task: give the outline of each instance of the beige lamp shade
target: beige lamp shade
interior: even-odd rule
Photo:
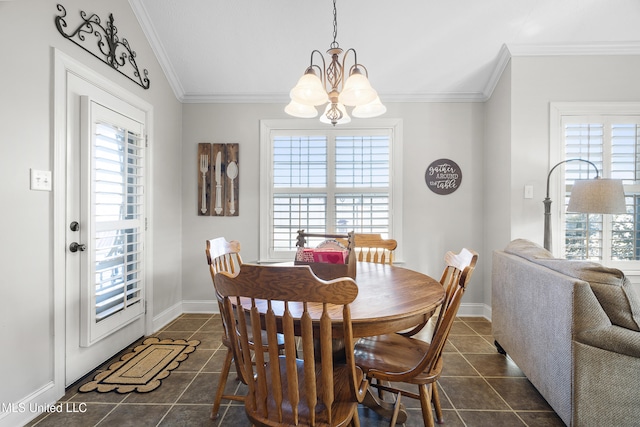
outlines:
[[[591,180],[576,180],[571,191],[567,212],[589,213],[612,214],[622,214],[626,213],[626,207],[625,198],[622,181],[613,179],[595,179]]]

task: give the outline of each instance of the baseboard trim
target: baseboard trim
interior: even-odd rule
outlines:
[[[218,303],[217,300],[182,300],[182,313],[219,313]]]
[[[464,303],[460,305],[458,312],[458,317],[482,317],[488,320],[491,320],[491,308],[485,304],[475,303],[470,303],[464,304]]]
[[[162,312],[153,318],[153,331],[154,333],[158,331],[181,315],[183,312],[182,302],[178,302],[172,306]]]
[[[0,427],[13,427],[26,424],[31,421],[44,412],[58,411],[59,410],[63,412],[67,411],[66,403],[56,404],[57,400],[61,397],[60,392],[53,381],[51,381],[18,402],[14,403],[2,403],[0,415]],[[61,392],[64,394],[64,387]]]

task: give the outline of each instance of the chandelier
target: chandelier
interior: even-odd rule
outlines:
[[[318,115],[317,106],[327,104],[319,121],[325,123],[331,123],[332,125],[349,123],[351,119],[348,114],[345,106],[354,107],[351,113],[354,117],[363,118],[376,117],[385,113],[387,108],[381,103],[376,91],[371,87],[368,78],[368,71],[363,65],[358,63],[355,49],[349,48],[340,59],[343,52],[336,40],[337,36],[337,19],[336,0],[333,0],[333,40],[327,52],[331,59],[328,68],[321,52],[317,50],[311,51],[311,63],[290,93],[291,102],[285,107],[285,112],[292,116],[302,118],[312,118]],[[354,64],[348,69],[348,78],[344,78],[347,58],[352,52]],[[313,63],[315,56],[319,56],[322,61],[322,66]]]

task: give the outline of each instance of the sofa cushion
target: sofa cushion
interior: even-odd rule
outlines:
[[[507,245],[504,251],[521,257],[531,261],[534,261],[541,258],[548,259],[553,259],[553,254],[541,246],[531,241],[524,239],[515,239]]]
[[[590,261],[569,260],[553,258],[551,253],[538,245],[525,239],[518,239],[511,242],[504,251],[519,256],[530,261],[571,277],[579,279],[589,283],[592,290],[612,324],[640,332],[640,300],[631,283],[625,276],[623,272],[617,269],[605,267],[598,263]]]

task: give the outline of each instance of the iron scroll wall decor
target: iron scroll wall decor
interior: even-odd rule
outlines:
[[[65,32],[67,25],[65,18],[67,14],[66,9],[59,3],[56,7],[61,14],[55,18],[55,24],[60,34],[110,66],[145,89],[149,89],[150,83],[146,68],[141,73],[136,62],[136,53],[131,48],[126,38],[119,39],[117,28],[114,24],[113,14],[109,14],[109,18],[104,28],[100,19],[95,13],[89,16],[83,11],[79,11],[82,22],[76,29],[69,34]],[[86,35],[92,35],[96,37],[97,48],[89,49]],[[126,67],[128,63],[131,67]]]
[[[435,193],[441,195],[451,194],[459,188],[462,180],[462,173],[460,168],[454,161],[447,159],[438,159],[429,165],[425,173],[425,180],[428,187]]]

